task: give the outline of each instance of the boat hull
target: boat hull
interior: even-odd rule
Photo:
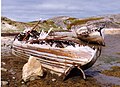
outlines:
[[[94,55],[90,56],[88,56],[89,54],[84,55],[84,53],[79,54],[82,55],[83,55],[80,60],[80,58],[74,58],[75,55],[70,55],[72,54],[68,52],[67,54],[67,51],[55,49],[49,49],[37,48],[33,46],[33,47],[30,45],[25,46],[27,45],[18,44],[20,45],[16,44],[13,44],[12,51],[13,54],[19,57],[21,57],[25,59],[27,59],[31,56],[33,56],[37,57],[37,60],[39,60],[45,70],[50,70],[48,71],[53,72],[58,75],[60,75],[58,76],[64,75],[65,78],[71,70],[76,67],[82,67],[80,68],[84,70],[87,69],[93,65],[97,59],[96,55],[95,55],[97,51],[96,49]],[[82,58],[83,57],[88,57],[88,60],[87,60],[84,58]],[[90,57],[92,58],[89,58]]]

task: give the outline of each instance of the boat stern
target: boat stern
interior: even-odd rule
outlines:
[[[105,46],[104,37],[104,30],[106,30],[102,27],[90,29],[86,27],[78,29],[76,33],[77,33],[77,35],[78,39],[79,39],[88,43],[96,44],[100,45]]]

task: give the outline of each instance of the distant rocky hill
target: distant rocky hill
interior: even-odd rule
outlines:
[[[79,19],[81,18],[76,18],[65,16],[56,17],[49,19],[41,21],[43,20],[40,20],[39,26],[38,24],[37,29],[39,32],[42,28],[43,29],[46,31],[50,29],[51,28],[53,28],[53,30],[67,30],[80,28],[82,26],[90,25],[94,25],[98,26],[102,24],[105,24],[107,28],[120,28],[120,14],[115,14],[117,15],[111,15],[103,16],[95,17],[85,18]],[[36,24],[37,24],[38,21],[26,22],[20,22],[12,20],[6,17],[1,17],[1,31],[5,33],[21,32],[22,31],[26,28],[31,28]]]
[[[15,32],[19,32],[23,30],[24,30],[24,25],[27,23],[19,22],[15,21],[10,19],[6,17],[1,17],[1,32],[6,32],[7,33],[12,32],[10,33]]]

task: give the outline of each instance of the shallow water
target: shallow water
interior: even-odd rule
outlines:
[[[107,70],[111,70],[111,67],[115,66],[119,66],[120,68],[120,48],[119,42],[120,44],[120,35],[106,35],[105,41],[106,43],[106,47],[103,48],[101,57],[99,57],[99,58],[95,64],[90,68],[86,70],[85,71],[86,77],[87,75],[87,79],[86,81],[82,79],[83,78],[78,75],[74,75],[66,80],[67,81],[63,81],[59,80],[59,78],[50,74],[46,75],[46,77],[33,81],[26,83],[21,83],[22,79],[21,78],[22,72],[22,68],[23,66],[27,61],[21,58],[15,57],[15,56],[11,54],[11,42],[13,39],[13,37],[2,37],[1,44],[1,51],[2,67],[7,69],[7,71],[2,71],[2,75],[1,80],[4,81],[4,80],[9,82],[9,84],[7,86],[15,87],[13,86],[20,86],[24,85],[25,87],[28,86],[30,87],[35,86],[39,86],[48,87],[52,86],[56,87],[59,86],[63,87],[67,86],[71,87],[75,86],[73,87],[81,86],[88,87],[88,85],[91,86],[99,87],[102,86],[104,87],[109,86],[120,86],[120,77],[110,76],[107,75],[102,73],[102,71]],[[55,82],[51,80],[55,78],[56,79]],[[12,78],[15,77],[15,79]]]

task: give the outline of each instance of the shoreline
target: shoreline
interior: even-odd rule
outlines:
[[[44,78],[40,78],[36,80],[27,82],[28,83],[22,83],[22,77],[21,79],[22,73],[22,68],[23,66],[27,61],[21,58],[16,57],[11,54],[10,44],[12,43],[13,37],[14,36],[9,36],[3,37],[1,38],[2,42],[1,47],[2,47],[1,51],[2,55],[1,56],[2,66],[1,66],[2,68],[8,70],[6,71],[2,71],[1,76],[1,81],[7,81],[8,83],[9,84],[5,86],[15,87],[13,86],[29,86],[31,87],[35,85],[37,87],[37,86],[48,87],[54,86],[54,85],[58,86],[60,85],[64,87],[67,86],[73,87],[72,86],[76,87],[79,86],[83,87],[84,85],[85,87],[88,85],[97,87],[106,86],[120,86],[120,79],[117,78],[119,77],[115,77],[116,73],[118,73],[119,70],[117,68],[114,72],[109,70],[111,70],[111,67],[120,67],[120,63],[119,59],[120,55],[115,53],[117,53],[120,52],[120,51],[118,48],[120,42],[118,39],[120,34],[115,34],[111,35],[112,33],[111,34],[107,34],[105,38],[106,43],[106,47],[103,48],[101,56],[91,68],[85,71],[86,75],[88,75],[87,80],[88,81],[83,80],[80,76],[80,72],[76,71],[78,74],[74,75],[74,76],[69,78],[65,81],[64,82],[62,81],[56,76],[52,74],[48,73],[47,74]],[[112,75],[110,76],[106,75],[106,73],[108,73]],[[55,81],[51,81],[54,79],[55,79]],[[108,70],[110,71],[105,71]],[[73,85],[71,86],[69,85]]]

